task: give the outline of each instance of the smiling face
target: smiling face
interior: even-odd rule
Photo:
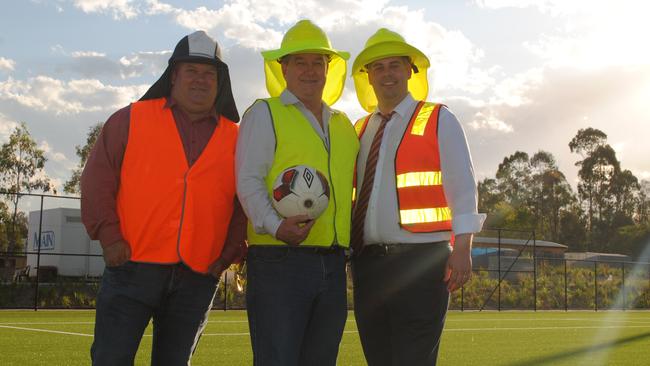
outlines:
[[[385,106],[393,107],[403,100],[408,92],[408,80],[410,79],[412,70],[407,57],[398,56],[396,57],[389,57],[375,61],[367,65],[368,79],[373,88],[380,107]]]
[[[171,95],[178,105],[192,120],[206,116],[211,110],[214,105],[217,94],[217,70],[215,66],[210,64],[196,63],[180,63],[174,69],[172,76],[172,84]]]
[[[328,66],[327,57],[322,54],[316,54],[307,53],[303,54],[293,54],[285,56],[282,60],[282,71],[287,84],[287,89],[305,104],[316,103],[320,103],[322,96],[325,84]]]

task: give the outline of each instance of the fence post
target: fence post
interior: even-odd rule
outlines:
[[[534,306],[534,311],[538,310],[537,309],[537,272],[536,251],[536,240],[535,231],[534,229],[532,233],[533,235],[533,272],[534,280],[533,284]]]
[[[598,306],[597,301],[598,303],[597,281],[597,266],[598,262],[596,261],[594,261],[594,310],[597,311],[598,311]]]
[[[498,229],[498,258],[497,262],[498,266],[498,311],[501,311],[501,258],[501,229]]]
[[[567,279],[568,279],[566,271],[566,258],[564,261],[564,311],[569,311],[569,298],[567,294],[568,294],[568,288]]]
[[[38,311],[39,293],[40,274],[41,270],[40,268],[41,246],[42,221],[43,217],[43,206],[44,196],[40,195],[40,211],[39,220],[37,250],[37,260],[36,277],[36,281],[34,299],[34,311]]]
[[[228,276],[226,272],[225,270],[223,275],[224,277],[224,313],[227,309],[227,305],[228,291],[228,279],[227,281]]]
[[[461,286],[461,312],[465,311],[464,310],[464,286],[465,285]]]
[[[625,277],[625,262],[622,262],[622,284],[623,302],[623,311],[627,310],[626,309],[626,296]]]

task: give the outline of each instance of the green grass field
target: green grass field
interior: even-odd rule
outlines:
[[[449,312],[439,359],[441,365],[649,365],[650,361],[650,312],[627,312],[464,312]],[[94,313],[90,311],[43,311],[0,311],[0,365],[89,365],[89,350],[92,340]],[[193,359],[193,365],[252,365],[252,360],[245,311],[213,311],[209,323]],[[350,313],[340,350],[338,365],[365,365],[352,313]],[[151,343],[150,329],[148,329],[137,357],[136,365],[149,365],[148,353]]]

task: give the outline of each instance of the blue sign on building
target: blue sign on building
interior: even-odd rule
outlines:
[[[40,250],[53,250],[55,247],[55,235],[53,231],[42,231],[41,234],[41,241]],[[33,246],[33,250],[38,250],[39,245],[38,244],[38,233],[35,232],[34,235]]]

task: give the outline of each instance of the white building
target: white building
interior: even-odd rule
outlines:
[[[102,257],[89,257],[83,255],[92,254],[102,255],[102,251],[99,242],[90,240],[82,223],[81,224],[80,209],[68,208],[43,209],[40,246],[40,267],[49,271],[56,269],[56,273],[60,276],[91,277],[101,276],[104,269],[104,262]],[[36,276],[38,244],[38,232],[40,217],[40,211],[31,211],[29,215],[29,227],[27,245],[27,264],[30,268],[30,276]],[[67,256],[54,254],[76,254],[81,256]]]

